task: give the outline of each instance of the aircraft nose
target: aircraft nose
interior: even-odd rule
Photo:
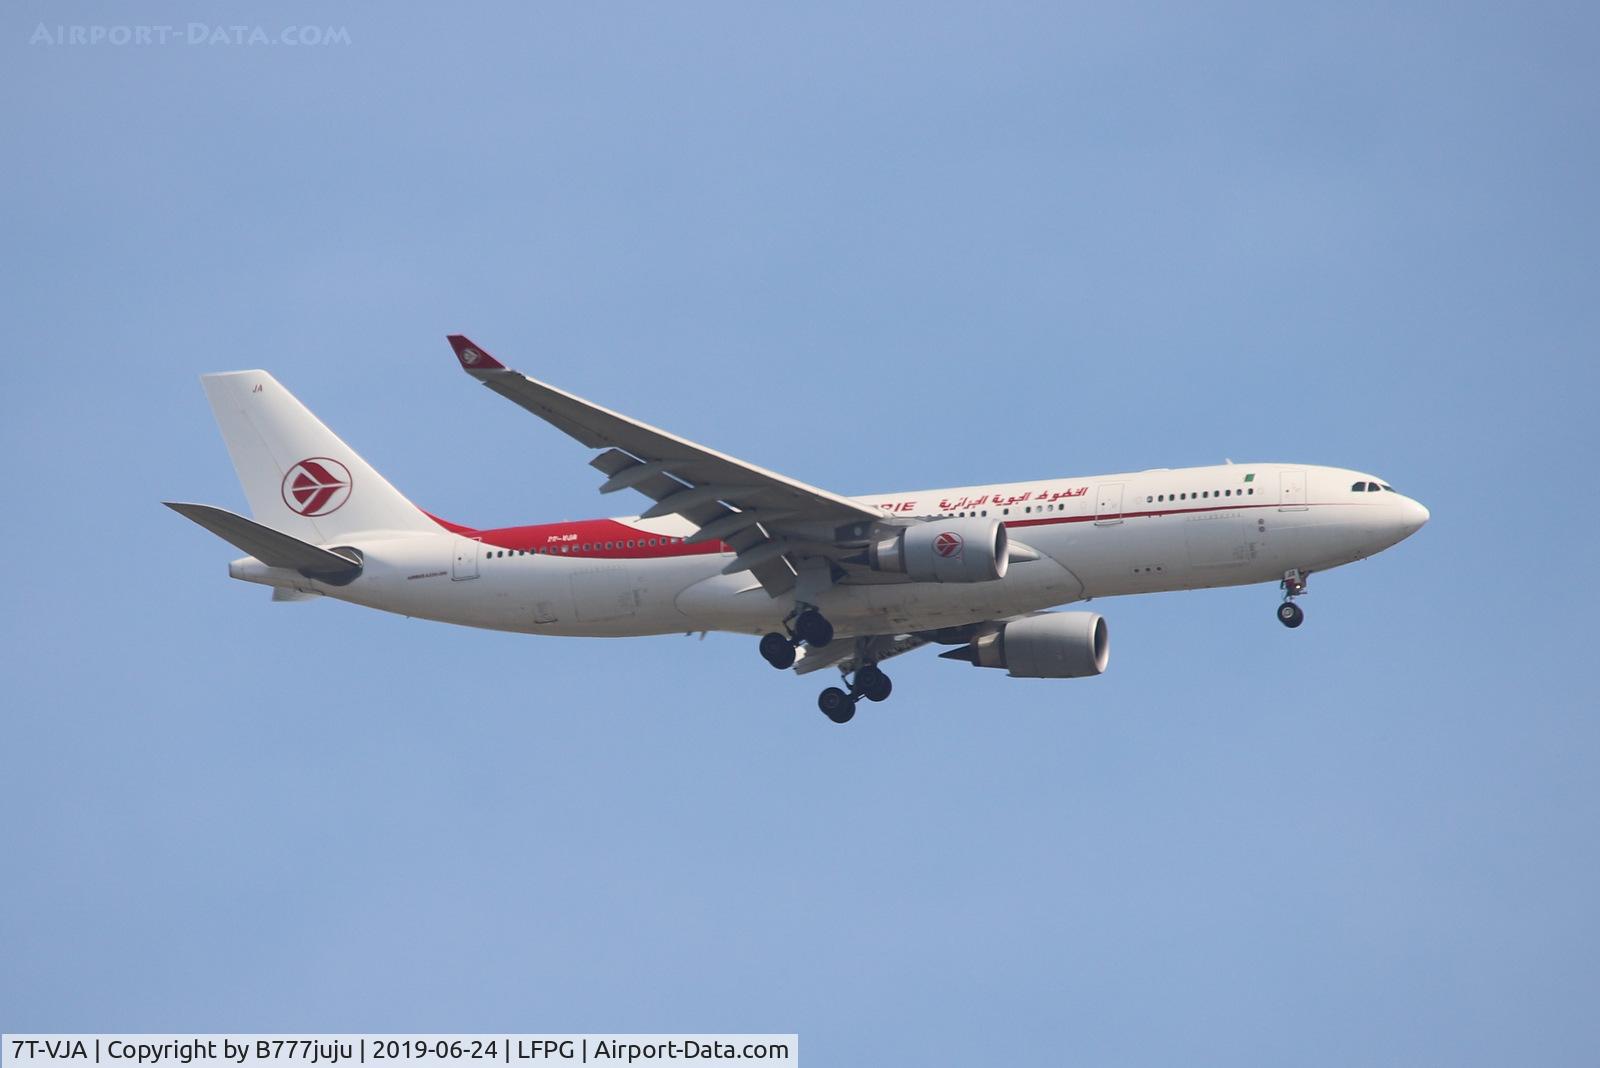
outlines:
[[[1407,537],[1421,529],[1430,519],[1430,511],[1418,501],[1407,498],[1404,503],[1402,521],[1403,536]]]

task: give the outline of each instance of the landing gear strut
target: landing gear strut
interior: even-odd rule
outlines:
[[[820,612],[813,608],[804,608],[794,619],[792,624],[785,624],[789,634],[770,632],[762,637],[759,648],[761,654],[775,669],[786,670],[794,665],[796,658],[796,646],[802,642],[813,648],[821,648],[833,641],[834,627]]]
[[[1291,569],[1285,573],[1280,585],[1284,592],[1284,599],[1277,609],[1276,616],[1282,624],[1291,629],[1299,627],[1304,621],[1305,614],[1293,599],[1307,592],[1307,575],[1296,569]]]
[[[854,717],[856,704],[863,698],[873,702],[880,702],[888,698],[892,690],[892,683],[886,674],[873,663],[861,666],[849,681],[849,691],[836,687],[829,687],[822,692],[818,700],[819,707],[833,722],[842,724]]]

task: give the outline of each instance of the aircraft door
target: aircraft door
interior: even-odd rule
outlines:
[[[1095,525],[1100,526],[1114,525],[1123,522],[1123,483],[1101,484],[1097,489],[1097,496]]]
[[[479,576],[479,557],[481,549],[481,542],[477,540],[458,538],[455,544],[455,551],[452,572],[452,581],[475,579]]]
[[[1280,511],[1296,511],[1307,510],[1306,495],[1306,472],[1302,470],[1285,470],[1280,473],[1281,482]]]

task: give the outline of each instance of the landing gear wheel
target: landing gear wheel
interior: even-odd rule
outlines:
[[[871,666],[862,669],[856,673],[854,687],[858,693],[869,701],[878,702],[886,700],[892,692],[892,683],[888,676],[880,669],[875,666]]]
[[[841,724],[848,722],[855,715],[855,703],[849,694],[837,687],[829,687],[820,694],[818,701],[819,708],[833,722]]]
[[[1291,601],[1285,601],[1277,608],[1277,617],[1282,624],[1291,629],[1299,627],[1304,622],[1304,611]]]
[[[760,641],[759,650],[762,656],[775,668],[782,670],[792,667],[796,659],[796,652],[792,643],[782,634],[773,632],[764,635]]]
[[[814,648],[820,648],[830,643],[834,635],[834,628],[821,613],[813,609],[807,609],[798,616],[794,623],[793,628],[796,637]]]

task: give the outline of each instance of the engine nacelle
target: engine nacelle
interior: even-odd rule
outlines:
[[[1009,565],[1008,537],[1005,526],[999,520],[983,518],[963,518],[925,521],[908,527],[892,528],[873,540],[868,555],[870,566],[879,571],[904,574],[915,581],[964,583],[994,581],[1004,577]]]
[[[969,660],[974,666],[1006,669],[1011,677],[1032,678],[1072,678],[1098,675],[1106,669],[1109,657],[1108,631],[1103,617],[1093,612],[1080,611],[1042,614],[1005,623],[999,629],[975,639],[967,648],[944,655]]]

